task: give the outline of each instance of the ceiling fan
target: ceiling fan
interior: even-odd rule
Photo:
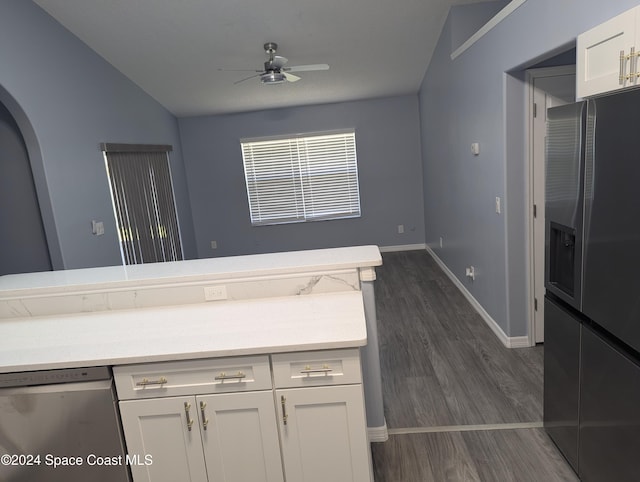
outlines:
[[[239,80],[233,83],[237,84],[253,78],[259,77],[262,84],[268,85],[279,84],[286,82],[296,82],[302,78],[290,73],[293,72],[318,71],[330,69],[328,64],[316,64],[292,66],[285,66],[289,59],[276,55],[277,43],[269,42],[264,44],[265,51],[268,56],[268,60],[264,62],[264,70],[250,70],[258,73],[256,74]],[[218,69],[228,71],[233,69]]]

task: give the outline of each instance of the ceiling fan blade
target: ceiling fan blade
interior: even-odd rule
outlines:
[[[234,85],[238,84],[245,81],[259,76],[263,74],[263,73],[261,70],[260,72],[256,74],[239,80],[235,82],[234,81]]]
[[[235,69],[221,68],[216,69],[219,71],[230,72],[262,72],[262,70],[250,69]]]
[[[297,72],[310,71],[314,71],[329,70],[329,64],[312,64],[308,65],[301,65],[282,68],[288,72]]]
[[[282,73],[285,77],[288,82],[295,82],[301,79],[301,78],[288,72],[282,71]]]

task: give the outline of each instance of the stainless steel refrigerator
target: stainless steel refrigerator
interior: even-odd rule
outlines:
[[[579,103],[551,108],[548,112],[546,181],[546,258],[544,420],[546,430],[583,481],[640,481],[640,89]]]

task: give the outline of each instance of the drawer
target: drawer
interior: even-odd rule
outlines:
[[[170,396],[222,393],[272,389],[268,355],[260,356],[196,360],[117,366],[112,368],[119,400],[150,398]]]
[[[329,385],[358,384],[362,381],[359,353],[359,349],[345,349],[343,350],[333,350],[272,355],[274,383],[276,388],[288,388]]]

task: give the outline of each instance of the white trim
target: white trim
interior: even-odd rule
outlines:
[[[444,426],[422,427],[413,427],[393,429],[388,430],[389,435],[402,435],[409,434],[432,433],[454,432],[477,431],[511,430],[524,429],[543,428],[543,422],[523,422],[521,423],[484,424],[480,425],[460,425]]]
[[[240,143],[246,143],[268,141],[287,140],[285,139],[300,138],[314,136],[320,136],[340,134],[346,134],[355,133],[355,128],[348,128],[346,129],[340,129],[321,131],[300,132],[296,133],[266,136],[243,138],[239,138]]]
[[[370,443],[375,442],[385,442],[388,440],[389,432],[388,428],[387,430],[386,420],[384,425],[379,427],[367,427],[368,437]]]
[[[392,246],[382,246],[378,248],[381,253],[388,252],[408,251],[417,250],[423,250],[427,248],[427,244],[421,243],[423,244],[396,245]]]
[[[509,337],[509,344],[510,342],[509,348],[522,348],[535,346],[535,342],[532,346],[528,335],[523,335],[525,336]]]
[[[508,348],[518,348],[531,346],[528,340],[528,336],[508,337],[497,323],[473,296],[456,276],[450,270],[446,265],[435,253],[431,248],[427,247],[426,250],[443,270],[445,273],[458,288],[502,343]]]
[[[491,30],[523,4],[524,4],[526,0],[513,0],[501,10],[485,24],[474,34],[451,54],[451,60],[454,60],[473,45],[477,41]]]

